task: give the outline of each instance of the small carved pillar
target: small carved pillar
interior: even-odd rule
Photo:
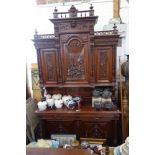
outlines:
[[[116,24],[114,22],[113,30],[113,34],[117,34],[118,32]]]
[[[58,11],[56,7],[55,7],[53,15],[53,18],[58,18],[58,16],[57,11]]]
[[[38,37],[38,32],[36,28],[35,30],[34,39],[37,39]]]
[[[92,4],[91,3],[90,8],[89,16],[94,16],[94,12]]]

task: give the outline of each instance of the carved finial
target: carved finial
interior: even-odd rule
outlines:
[[[113,29],[116,30],[117,26],[116,27],[116,23],[114,23]]]
[[[58,11],[56,7],[55,7],[53,15],[54,18],[58,18],[58,16],[57,11]]]
[[[35,31],[35,35],[38,35],[38,32],[36,28]]]
[[[93,8],[92,4],[90,4],[90,10],[94,9]]]
[[[72,5],[69,11],[70,15],[70,17],[77,17],[77,14],[78,10],[74,7],[76,6]]]
[[[114,23],[113,30],[115,34],[116,34],[118,30],[117,29],[116,23]]]
[[[56,13],[58,11],[56,7],[55,6],[54,12]]]
[[[38,32],[36,28],[35,31],[34,38],[37,38],[38,36]]]
[[[94,12],[92,4],[90,4],[90,9],[89,14],[90,16],[94,16]]]

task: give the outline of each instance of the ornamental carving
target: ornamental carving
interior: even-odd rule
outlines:
[[[85,67],[84,60],[84,47],[82,43],[77,39],[72,39],[68,44],[66,50],[67,48],[68,52],[67,61],[68,59],[67,66],[67,80],[80,80],[78,79],[84,80],[85,78],[85,69],[84,65]]]
[[[80,52],[81,51],[83,46],[81,42],[77,39],[72,39],[68,44],[68,46],[67,47],[69,52]]]
[[[66,35],[61,35],[60,38],[61,42],[65,42],[72,36],[69,34],[64,34]]]
[[[69,11],[69,15],[71,18],[76,17],[77,17],[77,14],[78,10],[74,7],[76,6],[72,5]]]
[[[100,52],[100,78],[102,79],[106,79],[106,74],[107,70],[106,66],[107,62],[107,54],[104,52]]]
[[[99,124],[91,124],[93,125],[89,125],[89,129],[85,132],[87,133],[86,136],[89,135],[93,136],[91,137],[99,138],[105,136],[105,131],[103,129],[103,125],[104,127],[103,123],[101,127]]]
[[[76,25],[76,21],[71,21],[70,25],[71,25],[72,28],[75,28],[77,24]]]
[[[89,38],[88,34],[81,34],[77,35],[77,34],[73,36],[73,34],[62,34],[60,37],[61,42],[63,43],[64,41],[64,43],[68,41],[70,39],[68,38],[74,37],[75,38],[79,37],[82,41],[88,41],[88,36]]]
[[[52,75],[53,71],[52,60],[52,54],[47,54],[46,56],[47,64],[47,68],[48,78],[47,76],[48,80],[53,80],[53,73]]]
[[[78,22],[78,23],[75,21],[73,20],[69,23],[63,23],[59,25],[59,33],[66,32],[76,32],[80,30],[81,31],[88,31],[89,29],[89,25],[85,23]]]

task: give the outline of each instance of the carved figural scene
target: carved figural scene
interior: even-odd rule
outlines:
[[[67,68],[67,78],[68,80],[72,80],[85,79],[85,72],[84,55],[84,45],[77,39],[73,39],[68,43],[67,48],[68,52],[67,53],[68,60],[67,65],[68,63]]]

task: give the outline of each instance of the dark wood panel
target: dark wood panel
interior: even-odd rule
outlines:
[[[113,59],[112,51],[112,47],[101,47],[103,48],[99,47],[101,48],[96,48],[95,57],[95,69],[96,75],[95,73],[96,77],[95,77],[96,79],[96,83],[111,83],[112,81],[112,57]]]
[[[44,49],[40,51],[41,57],[41,65],[42,71],[43,83],[46,84],[57,84],[57,69],[56,71],[57,67],[56,52],[57,51],[50,49]]]
[[[88,38],[88,34],[83,35],[75,34],[77,35],[73,34],[71,36],[70,34],[66,40],[64,37],[64,35],[60,36],[61,40],[62,40],[61,47],[61,52],[63,68],[63,71],[64,85],[72,85],[76,84],[76,85],[80,84],[81,85],[85,84],[89,84],[90,79],[88,78],[90,77],[89,72],[88,51],[89,47],[88,45],[88,41],[84,41],[85,36],[87,38]]]

